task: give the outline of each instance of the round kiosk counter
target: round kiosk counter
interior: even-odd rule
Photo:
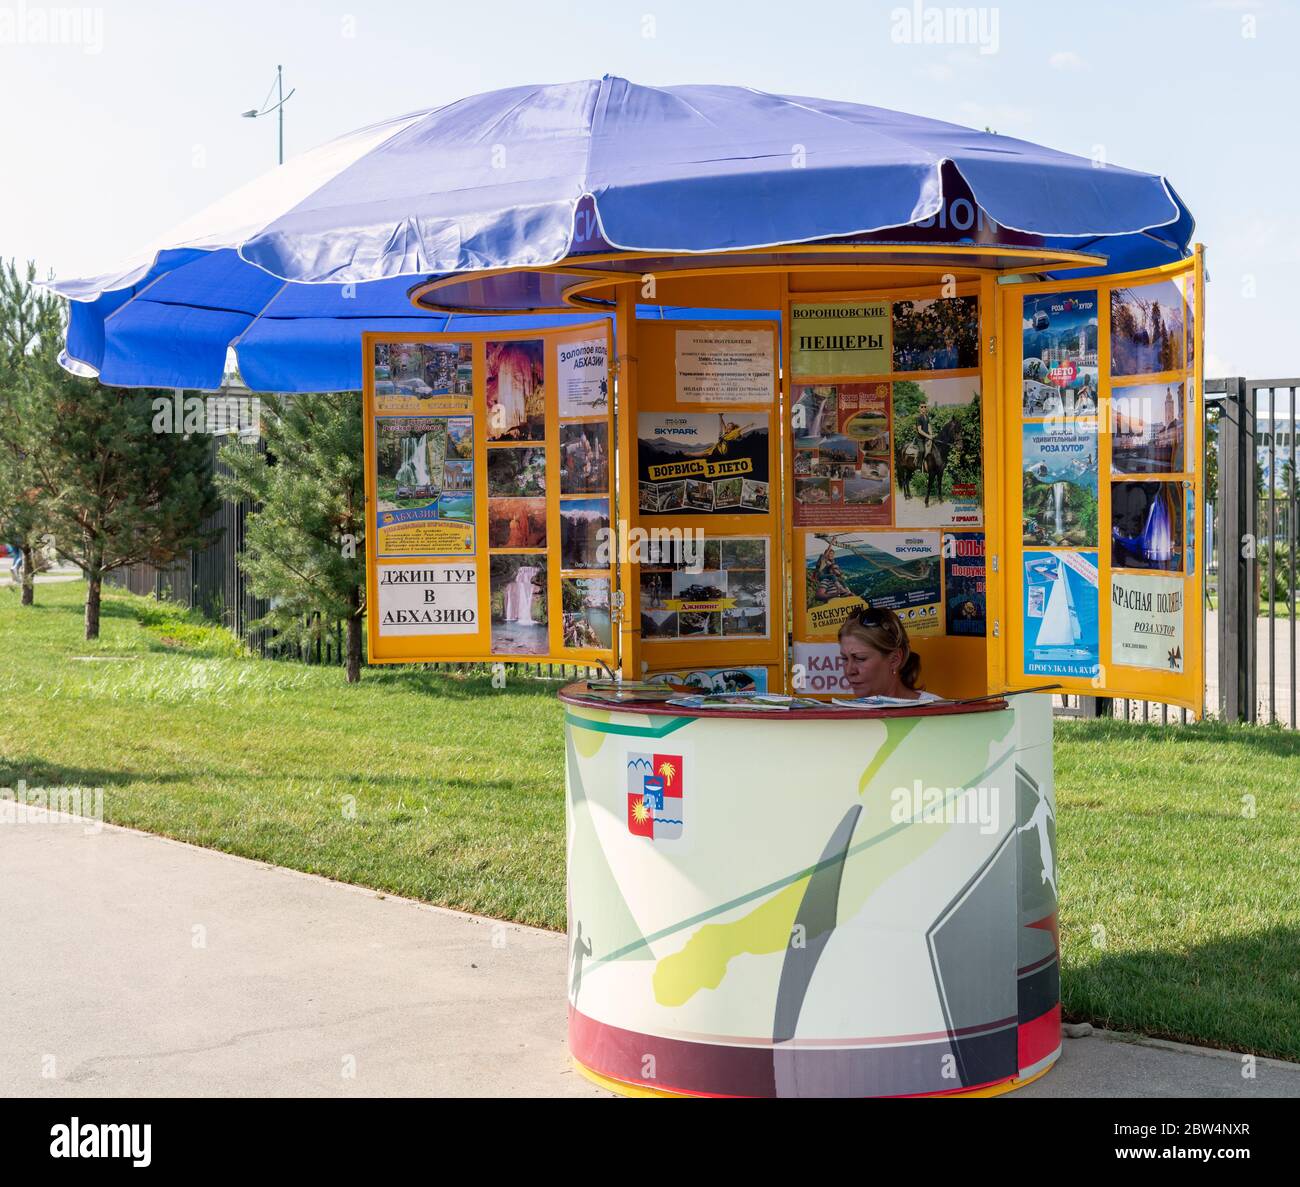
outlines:
[[[581,683],[559,693],[565,711],[570,1050],[580,1072],[622,1094],[785,1097],[868,1097],[1003,1093],[1045,1073],[1061,1052],[1050,697],[1030,696],[965,705],[941,704],[883,710],[846,709],[697,711],[666,705],[613,705],[588,698]]]

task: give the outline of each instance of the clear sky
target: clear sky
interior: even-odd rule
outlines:
[[[297,93],[287,106],[286,149],[288,156],[374,120],[502,86],[619,74],[646,84],[718,82],[867,103],[995,130],[1087,156],[1101,145],[1108,161],[1168,177],[1198,219],[1196,238],[1208,245],[1207,375],[1290,376],[1300,371],[1295,285],[1300,262],[1300,126],[1295,47],[1300,41],[1300,5],[1294,0],[1091,0],[1081,3],[1016,0],[981,9],[987,37],[976,45],[897,43],[891,35],[899,5],[861,0],[638,0],[430,3],[396,0],[294,2],[117,0],[81,9],[81,26],[59,43],[32,43],[33,15],[57,7],[34,0],[0,0],[0,255],[32,259],[66,277],[106,271],[136,247],[276,163],[275,121],[241,119],[239,113],[263,102],[278,62]]]

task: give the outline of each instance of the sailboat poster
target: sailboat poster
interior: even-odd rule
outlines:
[[[1091,678],[1099,673],[1098,554],[1094,551],[1043,551],[1024,552],[1023,650],[1025,675]]]

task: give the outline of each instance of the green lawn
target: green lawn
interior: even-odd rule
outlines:
[[[14,591],[0,588],[0,630],[6,665],[0,673],[0,785],[104,787],[106,819],[240,854],[458,908],[558,929],[564,924],[563,761],[560,716],[551,685],[516,675],[499,691],[484,677],[459,679],[408,668],[368,668],[359,687],[347,688],[340,671],[244,657],[228,634],[155,602],[106,591],[102,640],[90,645],[80,639],[82,583],[37,586],[37,606],[23,610]],[[1300,735],[1212,724],[1179,729],[1100,721],[1060,723],[1056,752],[1066,1015],[1170,1038],[1300,1060]],[[1254,795],[1254,817],[1243,815],[1243,795]]]

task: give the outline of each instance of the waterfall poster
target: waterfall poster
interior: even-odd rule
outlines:
[[[1096,547],[1098,543],[1098,440],[1096,419],[1063,417],[1048,421],[1023,423],[1021,536],[1024,544],[1054,547]]]
[[[941,610],[942,561],[939,531],[895,532],[842,532],[820,531],[804,535],[805,569],[804,635],[811,639],[833,639],[849,613],[865,604],[894,610],[911,636],[943,634]]]
[[[1184,586],[1182,578],[1114,572],[1111,579],[1111,661],[1116,664],[1172,672],[1182,672],[1184,668]]]
[[[379,417],[375,418],[376,509],[376,555],[382,557],[461,555],[474,553],[473,503],[473,421],[466,417]]]
[[[1099,673],[1098,554],[1094,551],[1034,551],[1024,552],[1023,639],[1024,673],[1034,675],[1091,678]]]
[[[1182,572],[1183,562],[1185,501],[1181,482],[1158,482],[1112,481],[1111,486],[1111,563],[1116,568],[1142,569]]]
[[[731,411],[705,414],[648,412],[637,415],[637,471],[641,514],[766,514],[769,506],[769,413]]]
[[[492,655],[544,655],[549,653],[549,634],[547,604],[547,558],[545,553],[492,555],[490,564],[491,651]]]

